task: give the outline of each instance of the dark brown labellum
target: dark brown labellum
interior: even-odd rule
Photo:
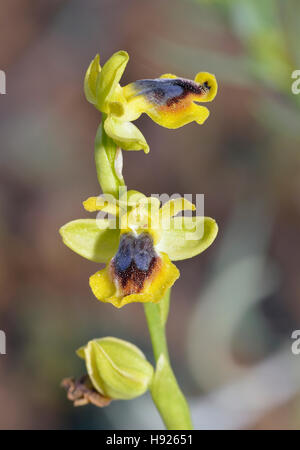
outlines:
[[[111,266],[114,278],[116,278],[119,285],[125,295],[128,295],[141,292],[144,286],[146,280],[148,280],[158,268],[160,264],[160,259],[154,250],[152,237],[147,233],[143,233],[137,236],[130,233],[125,233],[121,238],[118,250],[112,262]]]

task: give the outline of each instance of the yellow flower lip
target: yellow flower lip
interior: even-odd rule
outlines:
[[[160,253],[153,267],[147,272],[146,276],[141,277],[132,271],[128,271],[124,277],[116,277],[115,274],[114,266],[109,265],[104,269],[100,270],[90,277],[90,286],[95,297],[99,300],[106,303],[110,303],[116,307],[121,308],[127,304],[135,302],[144,303],[152,302],[157,303],[162,299],[166,292],[180,276],[179,272],[175,265],[171,262],[167,254]],[[121,285],[124,281],[124,287]]]
[[[214,75],[207,72],[201,72],[196,75],[195,80],[177,77],[175,75],[167,74],[155,79],[144,79],[136,81],[122,88],[123,95],[127,103],[127,118],[134,120],[144,112],[154,121],[160,125],[169,128],[178,128],[190,122],[195,121],[200,124],[204,123],[210,113],[206,107],[199,105],[200,102],[207,102],[212,101],[217,92],[217,83]]]

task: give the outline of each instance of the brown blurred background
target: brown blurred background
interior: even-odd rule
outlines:
[[[116,50],[127,49],[131,58],[122,80],[122,85],[137,79],[156,77],[165,72],[191,78],[200,70],[215,73],[219,83],[219,93],[209,108],[212,114],[203,127],[192,123],[174,132],[161,128],[144,116],[137,122],[151,147],[150,154],[125,152],[124,173],[128,186],[146,193],[205,193],[205,214],[218,220],[220,231],[215,244],[201,256],[178,263],[182,276],[173,290],[168,336],[173,366],[192,407],[195,428],[247,428],[296,429],[300,427],[300,357],[291,353],[291,332],[300,328],[300,178],[299,127],[300,95],[291,94],[292,72],[300,67],[300,6],[298,0],[227,0],[221,1],[181,0],[87,0],[12,0],[1,3],[0,28],[0,69],[7,73],[7,95],[0,95],[0,327],[7,335],[7,355],[0,355],[0,428],[35,429],[78,428],[129,429],[158,428],[163,426],[148,395],[129,402],[119,401],[102,410],[90,406],[74,409],[59,386],[62,377],[79,374],[85,369],[73,351],[91,338],[112,335],[134,342],[152,359],[150,342],[141,305],[131,305],[120,310],[96,301],[89,289],[87,278],[99,268],[73,253],[62,244],[58,231],[60,226],[74,218],[89,217],[80,204],[84,199],[99,192],[93,158],[93,143],[100,115],[84,98],[82,84],[90,60],[99,51],[102,63]]]

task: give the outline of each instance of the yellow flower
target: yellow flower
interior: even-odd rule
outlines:
[[[192,203],[183,198],[177,198],[166,203],[160,209],[160,201],[153,197],[148,198],[135,191],[129,191],[125,199],[121,197],[119,202],[111,202],[91,197],[84,204],[85,208],[90,211],[99,210],[109,212],[111,218],[75,220],[63,226],[60,230],[64,243],[74,251],[91,260],[105,263],[106,267],[90,277],[90,286],[95,296],[101,301],[111,303],[118,308],[133,302],[159,302],[167,291],[174,283],[179,276],[179,271],[171,261],[180,260],[192,257],[204,251],[214,240],[217,234],[218,227],[213,219],[204,217],[174,217],[180,212],[186,210],[194,211],[195,207]],[[118,222],[116,227],[116,218]]]
[[[214,75],[206,72],[199,72],[193,81],[170,74],[165,74],[155,79],[148,79],[138,80],[122,88],[119,83],[130,56],[124,51],[119,51],[112,56],[101,69],[99,55],[97,55],[91,63],[85,76],[84,89],[87,100],[104,114],[104,128],[107,135],[111,137],[118,146],[125,150],[138,150],[143,149],[146,154],[149,150],[147,142],[138,128],[132,122],[145,113],[158,124],[167,128],[177,128],[194,121],[202,125],[209,115],[209,111],[206,107],[199,104],[199,102],[208,102],[213,100],[217,92],[217,83]]]

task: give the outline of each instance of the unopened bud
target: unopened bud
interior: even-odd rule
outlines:
[[[106,337],[104,338],[91,340],[85,347],[81,347],[76,353],[85,360],[88,373],[95,389],[103,395],[115,399],[131,399],[140,396],[146,392],[152,380],[154,370],[152,366],[146,359],[143,353],[134,345],[126,341],[112,337]]]

